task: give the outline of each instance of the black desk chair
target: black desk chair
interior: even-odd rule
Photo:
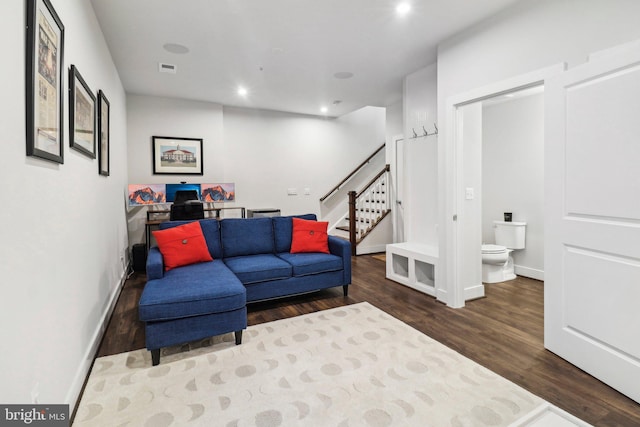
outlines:
[[[199,201],[197,191],[193,190],[188,190],[184,191],[177,191],[175,195],[174,202],[170,210],[170,220],[189,220],[204,219],[204,208],[203,203]]]

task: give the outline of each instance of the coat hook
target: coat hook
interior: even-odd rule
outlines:
[[[416,133],[414,128],[412,128],[413,136],[413,138],[417,138],[418,137],[417,133]]]

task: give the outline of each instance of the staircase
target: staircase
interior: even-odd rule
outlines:
[[[348,199],[348,209],[338,221],[334,229],[347,234],[351,244],[352,255],[356,255],[356,248],[391,211],[390,188],[390,165],[386,165],[368,182],[363,185],[363,180],[353,179],[357,173],[365,172],[369,177],[371,168],[375,163],[380,168],[380,162],[371,160],[378,154],[382,152],[385,147],[384,143],[372,154],[328,193],[320,199],[321,204],[330,197],[340,194]],[[359,191],[343,191],[356,184],[363,189]],[[331,202],[336,206],[341,206],[341,203]]]
[[[389,192],[388,189],[390,166],[387,164],[360,192],[352,191],[348,192],[349,198],[349,205],[348,226],[344,227],[335,227],[348,232],[352,248],[352,255],[356,255],[356,246],[391,212]]]

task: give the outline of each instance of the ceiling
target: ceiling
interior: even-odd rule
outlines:
[[[318,115],[339,116],[365,106],[387,106],[401,100],[403,77],[435,62],[437,45],[455,33],[494,14],[520,0],[413,0],[406,16],[396,13],[397,0],[91,0],[99,22],[127,93],[179,98],[212,102],[226,105]],[[176,65],[176,74],[159,72],[159,62]],[[240,85],[248,91],[244,97],[237,94]],[[188,53],[180,53],[181,47],[187,47]],[[321,112],[321,106],[327,107],[327,112]]]

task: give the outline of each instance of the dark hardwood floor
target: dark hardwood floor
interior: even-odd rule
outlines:
[[[342,297],[342,287],[315,293],[268,302],[249,304],[248,309],[248,323],[252,325],[330,308],[366,301],[557,406],[596,426],[640,426],[640,405],[543,348],[543,282],[519,277],[514,281],[486,286],[486,298],[468,302],[464,309],[452,309],[419,292],[386,279],[384,262],[369,256],[360,256],[353,259],[353,278],[348,297]],[[97,357],[144,348],[144,328],[137,315],[137,303],[145,283],[145,275],[136,273],[125,284],[98,353]]]

